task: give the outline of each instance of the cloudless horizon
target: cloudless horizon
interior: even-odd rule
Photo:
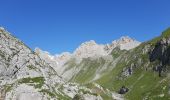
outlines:
[[[100,44],[111,43],[112,40],[118,39],[122,36],[128,36],[142,42],[149,40],[155,37],[160,35],[166,28],[170,27],[170,0],[1,0],[0,13],[0,26],[4,27],[10,32],[21,40],[27,45],[34,50],[35,47],[38,47],[53,54],[58,54],[65,51],[72,52],[82,43],[86,41],[93,40]]]

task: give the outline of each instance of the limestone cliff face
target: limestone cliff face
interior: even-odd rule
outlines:
[[[7,92],[6,97],[7,100],[10,99],[15,100],[15,98],[18,98],[19,100],[23,99],[24,96],[28,97],[35,93],[35,96],[29,98],[35,100],[36,98],[33,98],[37,95],[37,100],[42,99],[43,97],[43,93],[37,92],[39,91],[35,89],[34,85],[36,85],[36,82],[34,83],[33,81],[37,81],[38,84],[41,84],[39,88],[42,89],[49,89],[59,82],[62,82],[62,79],[59,77],[54,69],[36,54],[24,44],[24,43],[13,36],[7,31],[3,28],[1,26],[0,31],[0,90]],[[25,83],[29,82],[27,83],[31,82],[32,79],[32,86]],[[46,95],[45,94],[44,99],[49,97],[50,96]],[[6,88],[10,88],[11,91],[7,90],[6,89]],[[46,87],[46,86],[50,86],[51,87]]]

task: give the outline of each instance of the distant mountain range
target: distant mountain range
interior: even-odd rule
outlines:
[[[54,68],[58,74],[64,78],[65,80],[69,80],[75,76],[78,75],[73,73],[78,73],[78,68],[80,72],[81,70],[81,68],[76,66],[84,61],[84,59],[91,59],[96,60],[100,58],[106,58],[106,59],[111,61],[113,60],[111,56],[111,51],[112,53],[113,49],[117,48],[121,50],[129,50],[134,48],[141,44],[141,43],[127,36],[124,36],[117,40],[115,40],[110,44],[98,44],[93,40],[86,42],[82,43],[73,53],[65,52],[59,55],[51,55],[46,51],[42,51],[41,49],[37,48],[35,49],[35,53],[36,53],[44,60]],[[97,74],[100,69],[93,74],[98,75],[96,78],[98,77],[99,78],[99,74]],[[69,64],[73,64],[74,62],[74,65],[73,66]],[[83,66],[81,66],[84,68],[87,68]],[[73,68],[70,68],[71,67]],[[88,73],[88,70],[87,71]]]
[[[34,52],[22,42],[15,37],[2,27],[0,29],[0,100],[69,100],[125,100],[123,99],[132,100],[170,100],[170,77],[169,73],[170,69],[170,28],[162,32],[161,36],[155,38],[149,41],[141,43],[136,40],[126,36],[114,41],[109,44],[98,44],[92,40],[81,44],[73,53],[65,52],[61,54],[57,55],[52,55],[46,51],[36,48]]]

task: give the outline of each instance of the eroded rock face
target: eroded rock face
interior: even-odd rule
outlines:
[[[170,65],[170,38],[165,39],[167,38],[162,38],[164,39],[160,39],[162,40],[160,41],[156,44],[154,48],[150,54],[150,60],[151,62],[157,60],[159,60],[160,61],[162,65]]]
[[[49,89],[59,82],[62,82],[62,80],[57,74],[55,70],[48,64],[43,60],[36,54],[32,51],[22,42],[13,36],[7,31],[3,28],[0,28],[0,75],[0,86],[5,93],[5,98],[2,100],[11,98],[11,100],[23,100],[23,98],[28,98],[26,99],[32,100],[30,94],[31,91],[39,93],[39,90],[37,89],[31,89],[31,88],[28,84],[32,83],[32,88],[36,88],[33,86],[36,85],[34,81],[37,81],[40,85],[39,89]],[[21,90],[16,91],[14,91],[20,88],[21,89],[28,89],[30,91],[24,90],[24,94]],[[44,80],[36,80],[37,77],[43,77]],[[24,83],[28,83],[22,88],[19,87]],[[43,95],[40,92],[41,96],[37,97],[37,99]],[[46,94],[45,95],[46,97],[50,97]],[[31,82],[30,79],[33,79]],[[46,86],[45,88],[42,86]],[[50,86],[50,87],[46,87],[48,86]]]
[[[8,32],[4,30],[0,30],[0,60],[1,58],[0,65],[1,70],[0,72],[0,76],[3,78],[7,79],[7,77],[12,78],[12,77],[16,77],[17,78],[31,75],[39,76],[43,75],[37,70],[37,73],[36,70],[29,70],[27,73],[22,70],[26,70],[29,68],[26,66],[35,66],[36,64],[37,63],[33,60],[37,59],[38,61],[38,57],[34,56],[34,55],[30,49],[25,46],[22,42],[11,36]],[[40,65],[39,66],[40,68]]]
[[[165,74],[170,71],[169,64],[170,66],[170,37],[166,38],[163,38],[159,41],[158,41],[153,49],[150,53],[150,61],[153,62],[157,62],[157,65],[153,67],[153,70],[159,73],[159,77],[161,77],[165,75],[163,74],[167,75]]]
[[[13,78],[18,79],[26,77],[42,77],[40,76],[46,77],[50,77],[48,73],[50,72],[52,74],[57,74],[52,67],[48,65],[48,64],[32,51],[23,43],[19,40],[12,36],[10,33],[3,29],[3,31],[1,28],[0,33],[0,60],[0,69],[1,67],[0,73],[0,77],[5,79],[9,78]],[[43,69],[43,73],[42,71]]]
[[[7,95],[6,98],[8,100],[8,99],[17,100],[47,100],[47,96],[43,96],[43,93],[38,92],[33,86],[31,86],[24,84],[19,85],[17,88],[14,89],[10,92],[5,95]]]

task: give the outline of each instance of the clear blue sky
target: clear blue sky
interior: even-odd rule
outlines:
[[[136,39],[140,41],[146,41],[154,37],[159,35],[165,29],[170,26],[170,0],[0,0],[0,25],[8,29],[8,31],[12,32],[15,36],[19,38],[29,46],[33,49],[36,47],[40,47],[42,49],[50,52],[53,54],[60,53],[64,51],[68,51],[72,52],[75,48],[83,42],[90,40],[94,40],[98,43],[108,43],[115,39],[125,35],[129,36]]]

